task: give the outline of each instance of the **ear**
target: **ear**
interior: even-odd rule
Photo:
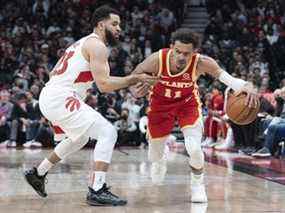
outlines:
[[[106,27],[105,26],[104,21],[103,23],[102,21],[98,23],[99,29],[102,30]]]

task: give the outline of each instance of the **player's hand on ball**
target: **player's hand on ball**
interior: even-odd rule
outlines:
[[[244,93],[248,94],[247,95],[247,98],[245,103],[248,107],[252,108],[256,108],[258,106],[259,96],[257,93],[257,90],[254,88],[252,83],[249,82],[245,84],[243,88],[241,88],[238,92],[237,90],[237,94]]]
[[[146,96],[148,94],[149,90],[151,87],[152,86],[146,83],[142,83],[140,82],[134,85],[129,88],[132,95],[136,98],[140,98]]]

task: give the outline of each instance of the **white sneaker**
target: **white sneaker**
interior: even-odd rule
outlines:
[[[151,178],[153,183],[156,184],[161,184],[163,181],[165,177],[167,170],[167,160],[163,158],[163,159],[160,160],[151,164]]]
[[[207,203],[207,197],[204,182],[204,176],[203,174],[199,175],[194,175],[192,172],[191,175],[191,202],[196,203]]]
[[[202,141],[201,146],[201,147],[205,147],[208,142],[209,138],[210,137],[207,137]]]
[[[215,149],[220,150],[225,150],[230,148],[234,146],[233,136],[233,132],[231,128],[229,128],[228,131],[226,138],[224,142],[225,143],[220,144],[215,146]]]
[[[215,147],[220,145],[224,143],[225,142],[220,140],[216,142],[214,142],[208,145],[210,146],[207,146],[211,148],[215,148]]]
[[[0,143],[0,149],[1,147],[6,148],[9,141],[10,140],[6,140],[6,141]]]
[[[11,148],[15,148],[17,145],[15,141],[10,141],[7,143],[7,147]]]
[[[215,146],[215,149],[218,150],[226,150],[234,146],[232,144],[225,141],[223,144],[219,144]]]
[[[25,142],[23,145],[23,147],[28,148],[30,148],[33,142],[32,139],[31,141]]]
[[[192,203],[191,206],[191,213],[205,213],[207,212],[207,208],[208,204],[206,203]]]
[[[41,143],[37,141],[33,141],[32,144],[32,146],[40,148],[38,147],[42,147],[42,144]]]
[[[213,138],[208,137],[202,142],[201,146],[204,147],[209,147],[212,143],[213,145],[214,141]]]

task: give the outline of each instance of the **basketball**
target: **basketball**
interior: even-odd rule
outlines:
[[[260,105],[260,104],[259,100],[256,108],[252,108],[245,105],[247,95],[244,93],[240,93],[242,94],[234,95],[236,94],[229,95],[229,97],[227,101],[226,109],[226,113],[231,121],[239,125],[246,125],[254,121],[256,118],[259,111]]]

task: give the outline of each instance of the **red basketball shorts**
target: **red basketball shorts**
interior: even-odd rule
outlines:
[[[152,139],[164,137],[170,134],[174,126],[176,121],[177,121],[180,128],[184,128],[188,126],[193,126],[198,120],[200,116],[201,118],[201,109],[199,105],[190,105],[185,103],[185,104],[174,106],[173,105],[169,106],[164,106],[166,105],[161,106],[157,105],[149,107],[151,108],[149,112],[148,113],[148,129],[150,138],[154,138]]]

